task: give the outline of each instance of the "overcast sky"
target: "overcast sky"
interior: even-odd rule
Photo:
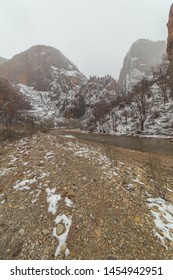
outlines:
[[[78,67],[81,72],[87,76],[92,75],[104,75],[109,74],[117,79],[125,56],[133,42],[140,38],[144,38],[154,40],[167,40],[167,25],[169,10],[173,0],[0,0],[0,57],[10,58],[14,55],[29,48],[34,45],[41,44],[52,46],[58,49],[74,63]]]

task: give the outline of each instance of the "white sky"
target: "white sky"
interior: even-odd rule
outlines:
[[[173,0],[0,0],[0,57],[10,58],[14,55],[29,48],[34,45],[41,44],[52,46],[58,49],[78,67],[81,72],[87,76],[92,75],[104,75],[109,74],[118,79],[119,74],[123,61],[125,55],[134,41],[138,39],[143,38],[154,40],[167,40],[167,25],[169,10]]]

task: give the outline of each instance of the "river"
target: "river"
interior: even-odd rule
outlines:
[[[144,152],[155,153],[173,158],[173,143],[169,139],[155,138],[134,137],[132,136],[122,136],[106,135],[90,133],[81,133],[77,131],[62,130],[56,129],[58,130],[53,130],[52,129],[51,134],[56,135],[71,135],[77,138],[85,140],[99,142],[127,149],[140,151]]]

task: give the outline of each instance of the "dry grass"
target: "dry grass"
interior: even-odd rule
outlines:
[[[29,127],[25,127],[15,126],[10,129],[5,128],[4,126],[0,126],[0,143],[2,143],[4,141],[11,141],[19,139],[23,137],[29,137],[38,132],[38,129]]]

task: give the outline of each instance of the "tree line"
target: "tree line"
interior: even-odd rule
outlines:
[[[31,107],[30,103],[23,97],[21,93],[19,93],[17,89],[9,83],[6,79],[0,78],[0,123],[4,124],[9,130],[13,124],[17,122],[25,122],[27,118],[27,111],[32,108]]]

